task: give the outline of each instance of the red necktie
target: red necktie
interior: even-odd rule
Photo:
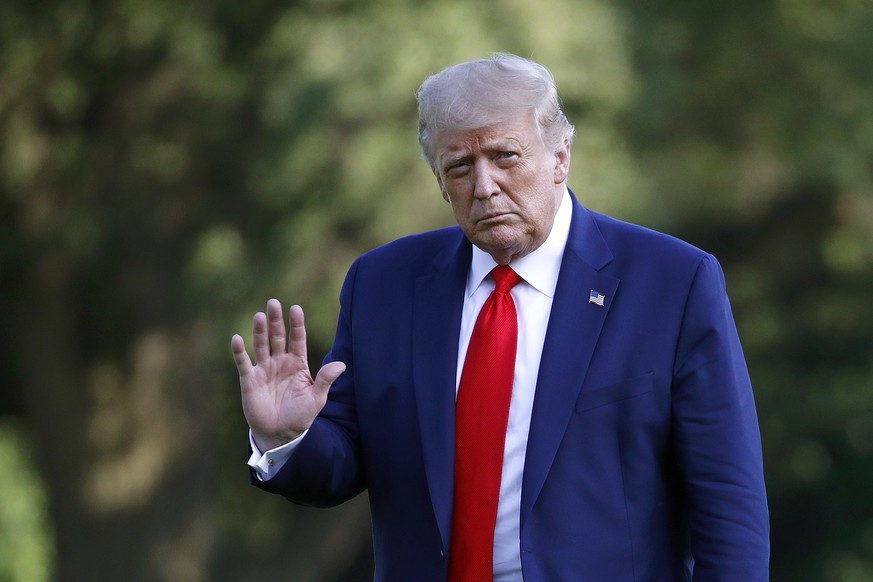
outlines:
[[[496,286],[481,309],[472,333],[461,377],[456,405],[456,435],[454,505],[448,582],[491,582],[493,573],[493,545],[506,432],[514,375],[518,325],[515,307],[510,291],[521,279],[509,266],[499,265],[490,272]]]

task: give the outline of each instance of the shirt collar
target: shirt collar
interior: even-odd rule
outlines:
[[[565,186],[563,196],[554,220],[551,232],[542,245],[527,255],[510,263],[511,267],[529,284],[537,290],[549,297],[553,297],[569,232],[572,215],[572,204],[569,192]],[[497,264],[489,254],[474,245],[470,270],[468,277],[466,291],[467,297],[471,296]]]

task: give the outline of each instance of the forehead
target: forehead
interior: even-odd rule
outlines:
[[[509,142],[523,145],[527,145],[540,140],[539,135],[531,114],[473,129],[445,130],[439,133],[436,140],[438,154],[441,157],[447,154],[469,152],[477,150],[485,150]]]

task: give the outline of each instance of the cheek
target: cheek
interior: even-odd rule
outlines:
[[[554,215],[557,210],[553,193],[546,188],[540,188],[524,199],[521,204],[522,210],[524,214],[526,223],[531,226],[537,229],[550,228]]]
[[[514,200],[523,213],[529,217],[533,217],[537,216],[544,211],[544,206],[547,205],[547,199],[550,195],[547,189],[542,182],[534,177],[529,177],[529,179],[522,182],[518,182],[515,191]]]
[[[456,220],[459,224],[467,220],[470,210],[469,204],[465,202],[465,198],[459,196],[455,193],[445,192],[444,196],[451,206]]]
[[[443,196],[452,206],[457,211],[470,207],[472,199],[472,192],[468,193],[466,189],[456,184],[447,184],[447,187],[443,189]]]
[[[474,224],[472,208],[468,205],[463,206],[455,206],[454,211],[456,222],[460,225],[465,226],[470,226]]]

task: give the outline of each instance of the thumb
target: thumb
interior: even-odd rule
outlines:
[[[346,369],[346,365],[342,362],[336,361],[324,365],[319,371],[314,382],[315,388],[320,392],[326,394],[330,387]]]

